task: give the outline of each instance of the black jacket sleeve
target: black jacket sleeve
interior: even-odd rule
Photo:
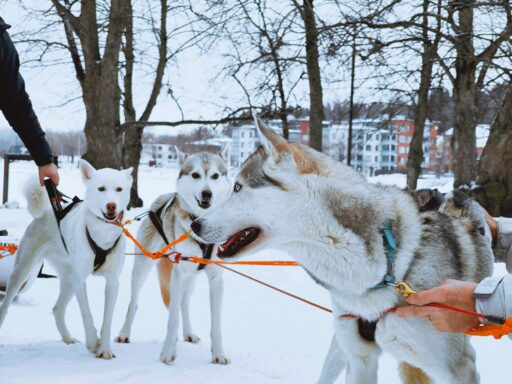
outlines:
[[[19,136],[30,153],[38,166],[46,165],[52,162],[52,156],[50,147],[42,130],[32,106],[30,99],[25,89],[24,81],[19,72],[19,58],[16,50],[7,32],[5,31],[8,27],[0,17],[0,107],[6,119]]]

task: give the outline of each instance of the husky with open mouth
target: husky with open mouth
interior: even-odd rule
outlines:
[[[403,299],[389,283],[405,281],[416,291],[431,288],[450,278],[477,282],[492,273],[493,255],[482,212],[471,203],[465,215],[451,215],[449,205],[421,213],[412,197],[398,188],[371,184],[354,170],[306,146],[288,143],[259,120],[257,126],[263,143],[242,166],[235,180],[232,194],[225,202],[192,223],[192,230],[206,242],[222,243],[220,257],[237,257],[268,247],[286,251],[297,260],[313,279],[330,292],[333,309],[334,336],[319,383],[333,383],[343,368],[347,367],[346,383],[377,383],[378,357],[383,349],[401,362],[402,376],[405,383],[478,383],[474,352],[467,336],[460,334],[444,334],[437,331],[423,318],[400,318],[386,311],[403,303]],[[339,314],[357,314],[361,319],[340,318]]]
[[[65,312],[70,299],[75,295],[79,305],[85,330],[86,347],[99,358],[108,359],[115,357],[111,349],[111,325],[119,284],[119,278],[124,260],[125,241],[120,227],[114,224],[121,220],[128,203],[132,181],[132,169],[118,170],[106,168],[97,170],[85,160],[80,160],[80,170],[86,189],[84,200],[67,206],[63,211],[68,213],[57,224],[47,193],[36,181],[28,184],[25,190],[29,212],[34,218],[23,235],[17,253],[15,265],[8,282],[5,298],[0,307],[0,327],[4,320],[11,302],[31,273],[38,272],[44,259],[56,269],[60,283],[60,293],[53,310],[57,327],[64,342],[69,345],[78,342],[70,334],[65,322]],[[87,297],[86,279],[91,274],[105,277],[105,306],[100,338],[98,339]]]
[[[203,152],[189,155],[176,149],[178,155],[179,171],[176,192],[158,197],[150,209],[161,224],[156,224],[148,217],[142,222],[137,234],[137,239],[144,247],[152,252],[158,251],[170,242],[189,230],[191,222],[196,218],[202,216],[226,198],[231,190],[231,182],[229,176],[229,147],[226,146],[220,155]],[[169,309],[169,314],[167,334],[161,354],[161,361],[167,364],[173,363],[177,353],[177,338],[180,311],[183,319],[183,337],[187,342],[196,343],[200,340],[193,332],[189,314],[189,305],[198,272],[204,269],[209,279],[211,307],[211,322],[212,362],[216,364],[228,364],[229,360],[224,353],[221,329],[221,313],[223,290],[222,268],[212,265],[205,266],[183,262],[172,264],[167,258],[155,262],[143,256],[135,256],[131,287],[131,299],[124,324],[116,341],[122,343],[128,343],[141,289],[153,264],[157,263],[161,290],[164,303]],[[205,243],[193,235],[172,249],[186,256],[199,256],[215,259],[217,254],[217,245]]]

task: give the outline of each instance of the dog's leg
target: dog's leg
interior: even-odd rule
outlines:
[[[337,343],[346,358],[347,363],[346,384],[377,384],[377,379],[378,361],[380,354],[380,350],[376,343],[369,342],[361,338],[356,320],[352,319],[348,319],[334,318],[334,329]],[[343,313],[341,310],[337,312]]]
[[[118,336],[114,341],[121,343],[129,343],[130,339],[131,329],[138,306],[138,301],[141,289],[147,278],[153,264],[153,261],[146,257],[140,256],[135,256],[135,258],[132,272],[131,289],[131,299],[123,326]]]
[[[325,359],[321,374],[318,380],[317,384],[330,384],[335,382],[345,368],[346,366],[346,360],[343,353],[339,347],[335,336],[333,335],[330,346],[329,350]]]
[[[206,270],[207,275],[209,279],[210,293],[211,325],[211,337],[212,363],[226,365],[230,363],[230,360],[226,356],[224,352],[222,338],[222,329],[221,325],[223,292],[224,288],[222,271],[217,267],[213,266],[209,266]]]
[[[72,273],[70,268],[60,268],[63,270],[59,272],[60,291],[58,299],[53,309],[53,312],[58,330],[61,335],[63,341],[67,344],[73,344],[79,341],[72,337],[66,325],[65,318],[66,309],[73,295],[73,284],[71,280]]]
[[[405,362],[422,370],[434,383],[454,383],[477,384],[479,380],[476,368],[474,352],[467,336],[460,334],[441,333],[434,329],[426,319],[401,319],[394,315],[388,314],[378,322],[376,336],[377,340],[384,350],[394,356],[397,360]]]
[[[103,320],[100,337],[100,347],[96,354],[96,358],[109,359],[115,358],[115,356],[112,352],[110,343],[113,314],[114,309],[118,294],[119,286],[118,277],[117,273],[113,273],[106,276],[104,312]]]
[[[27,280],[34,268],[42,262],[43,258],[44,250],[38,249],[36,243],[27,238],[26,241],[22,241],[18,250],[14,267],[7,284],[7,287],[4,298],[0,307],[0,327],[1,327],[5,319],[9,307],[23,285]]]
[[[201,339],[196,335],[195,335],[192,329],[190,318],[189,309],[190,299],[194,289],[196,277],[194,276],[190,276],[185,283],[184,281],[182,302],[181,305],[181,310],[183,325],[183,334],[184,340],[193,343],[198,343]]]
[[[169,310],[169,315],[167,329],[167,333],[162,350],[160,358],[161,361],[166,364],[172,364],[176,358],[177,350],[177,336],[179,325],[179,315],[181,302],[182,298],[184,281],[185,277],[182,272],[179,271],[179,268],[173,268],[171,282],[171,290],[173,298],[170,303]]]
[[[84,327],[85,331],[86,345],[87,349],[92,353],[96,354],[99,347],[99,341],[93,319],[90,309],[87,294],[86,285],[85,281],[80,281],[78,276],[74,277],[75,287],[75,292],[81,313]]]

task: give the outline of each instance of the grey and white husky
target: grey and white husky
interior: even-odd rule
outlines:
[[[403,298],[390,286],[378,288],[387,274],[392,274],[397,281],[405,281],[417,292],[433,287],[450,278],[479,281],[492,273],[493,258],[490,240],[485,234],[485,224],[480,207],[469,202],[457,211],[465,213],[452,215],[454,204],[448,203],[437,211],[418,212],[418,206],[410,195],[397,188],[370,184],[354,170],[306,146],[289,143],[259,121],[257,125],[263,143],[241,168],[235,180],[233,193],[225,202],[192,223],[193,231],[207,242],[222,243],[220,257],[239,256],[268,247],[284,250],[294,257],[313,278],[330,292],[333,309],[334,335],[319,383],[332,383],[343,369],[347,368],[346,383],[377,383],[378,357],[383,349],[401,362],[402,376],[405,383],[478,383],[474,350],[466,335],[440,333],[424,318],[399,318],[386,310],[403,304]],[[382,229],[389,222],[397,244],[393,266],[389,269]],[[359,315],[361,319],[346,319],[338,316],[347,313]],[[376,321],[375,330],[368,335],[367,323]]]
[[[172,241],[189,230],[192,220],[203,215],[226,198],[231,190],[231,182],[229,176],[229,147],[226,146],[220,155],[203,152],[189,155],[178,150],[179,176],[177,182],[176,192],[158,197],[149,209],[157,213],[168,241]],[[184,262],[173,264],[167,259],[162,259],[156,262],[143,256],[136,256],[133,267],[131,287],[131,299],[124,324],[116,341],[123,343],[128,343],[141,289],[153,264],[157,263],[163,300],[169,311],[167,334],[160,357],[162,362],[170,364],[175,360],[177,352],[177,336],[180,310],[183,321],[183,336],[186,341],[197,343],[200,339],[193,333],[189,313],[189,303],[199,269],[198,265]],[[221,311],[223,291],[222,269],[210,264],[204,269],[208,277],[210,288],[212,362],[216,364],[228,364],[229,360],[224,353],[221,329]],[[137,234],[137,239],[147,249],[155,253],[167,245],[150,219],[146,218],[141,224]],[[194,236],[172,248],[185,256],[201,256],[206,248],[203,241]],[[216,258],[218,246],[212,246],[209,251],[212,259]]]

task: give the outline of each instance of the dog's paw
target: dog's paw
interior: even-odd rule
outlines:
[[[67,337],[69,338],[63,338],[63,342],[68,345],[75,344],[81,342],[77,339],[72,337]]]
[[[116,341],[114,342],[121,343],[130,343],[130,340],[128,336],[122,336],[120,335],[114,339]]]
[[[214,356],[212,359],[212,363],[214,364],[223,365],[227,365],[231,363],[229,358],[226,357],[222,355],[220,356]]]
[[[173,364],[176,358],[176,355],[170,354],[162,354],[160,358],[161,362],[162,362],[165,364],[169,365]]]
[[[86,346],[89,351],[94,354],[96,354],[100,347],[100,341],[97,337],[95,340],[88,341],[86,342]]]
[[[96,358],[100,358],[102,359],[109,360],[117,357],[115,355],[110,349],[105,349],[101,348],[97,351],[96,356]]]
[[[199,342],[200,340],[200,339],[197,335],[193,334],[187,334],[189,335],[184,335],[184,339],[187,343],[188,342],[195,344]]]

